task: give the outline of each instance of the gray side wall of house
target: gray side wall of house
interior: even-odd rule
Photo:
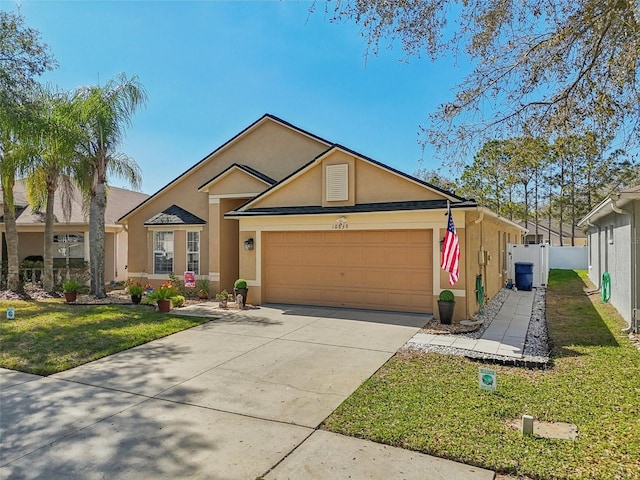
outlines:
[[[596,286],[600,286],[603,273],[608,272],[611,279],[611,302],[627,322],[631,323],[631,284],[632,269],[631,264],[631,221],[628,215],[612,213],[594,222],[595,227],[589,227],[588,231],[590,260],[589,277]]]

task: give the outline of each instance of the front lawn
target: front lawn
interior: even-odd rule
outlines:
[[[461,357],[413,352],[400,352],[348,399],[324,422],[324,429],[418,451],[506,473],[543,479],[617,479],[640,478],[640,353],[620,330],[624,323],[611,305],[601,303],[598,295],[586,296],[583,290],[593,288],[584,272],[552,270],[547,291],[547,318],[552,346],[553,366],[547,370],[529,370],[515,367],[487,365]],[[509,426],[510,421],[521,418],[523,414],[533,415],[537,420],[569,422],[578,425],[579,437],[574,441],[525,437]],[[479,367],[496,368],[498,389],[496,393],[479,390],[477,380]]]
[[[162,314],[145,306],[105,305],[67,305],[58,300],[42,301],[0,301],[0,367],[43,375],[53,374],[203,323],[210,319]],[[6,311],[9,306],[15,308],[15,320],[6,320]]]

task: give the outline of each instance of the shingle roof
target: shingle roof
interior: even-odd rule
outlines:
[[[174,204],[147,220],[143,225],[193,225],[206,224],[206,221],[182,208]]]
[[[423,200],[419,201],[387,202],[358,204],[351,206],[334,206],[330,207],[316,206],[261,207],[252,208],[245,211],[234,211],[226,213],[225,217],[241,216],[245,217],[256,216],[287,215],[339,214],[356,213],[420,210],[445,209],[447,206],[447,200]],[[451,208],[476,207],[477,203],[475,201],[467,200],[463,202],[450,203]]]
[[[550,224],[548,218],[540,218],[538,222],[538,228],[547,232],[550,230],[553,235],[560,235],[560,226],[559,222],[552,220]],[[525,221],[517,221],[518,224],[528,229],[529,234],[535,234],[536,222],[529,220],[525,226]],[[570,223],[563,223],[562,228],[562,237],[572,237],[571,225]],[[575,228],[573,235],[577,238],[586,238],[586,236],[579,228]]]
[[[107,205],[105,213],[105,225],[116,225],[118,218],[138,204],[148,198],[147,194],[111,186],[107,190]],[[78,188],[74,186],[68,223],[88,223],[88,212],[83,207],[83,198]],[[39,224],[44,224],[44,212],[35,212],[28,206],[20,211],[16,211],[16,221],[18,225]],[[23,207],[27,205],[24,180],[17,180],[14,187],[14,199],[16,207]],[[67,223],[67,218],[63,209],[61,193],[56,192],[54,204],[54,215],[56,223]]]

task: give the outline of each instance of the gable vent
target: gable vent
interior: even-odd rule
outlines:
[[[328,165],[326,168],[326,201],[344,201],[348,200],[348,164],[342,164],[338,165]]]

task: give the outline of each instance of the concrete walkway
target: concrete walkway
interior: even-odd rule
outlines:
[[[493,480],[493,472],[430,456],[318,430],[320,423],[365,380],[378,370],[425,322],[424,316],[353,310],[277,306],[232,313],[217,312],[214,321],[46,378],[0,369],[0,478],[7,479],[175,479],[182,478],[253,479],[265,475],[267,479],[294,478],[446,479]]]
[[[522,359],[527,332],[531,318],[534,296],[534,291],[510,291],[502,306],[488,327],[479,339],[474,339],[457,335],[442,335],[419,333],[410,339],[411,344],[447,347],[501,356],[514,359]]]

